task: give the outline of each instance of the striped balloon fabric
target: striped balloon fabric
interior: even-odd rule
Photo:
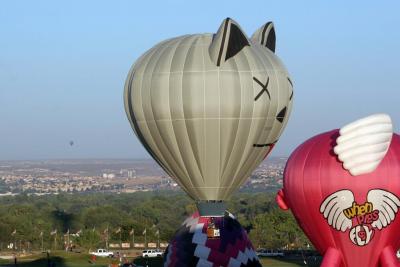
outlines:
[[[249,239],[246,232],[232,214],[226,214],[225,217],[218,217],[213,219],[213,222],[220,231],[220,238],[209,238],[207,234],[208,227],[211,222],[210,217],[200,217],[197,212],[184,222],[171,241],[164,256],[164,267],[170,267],[193,266],[204,267],[222,266],[237,267],[262,267]]]

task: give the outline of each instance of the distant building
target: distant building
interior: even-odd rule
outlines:
[[[108,179],[112,179],[116,177],[117,176],[113,173],[103,173],[103,178]]]
[[[128,176],[128,178],[136,178],[136,171],[134,170],[128,170],[127,174]]]

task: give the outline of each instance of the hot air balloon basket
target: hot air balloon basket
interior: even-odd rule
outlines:
[[[215,227],[216,226],[209,226],[207,229],[207,237],[210,239],[219,239],[220,237],[220,229]]]

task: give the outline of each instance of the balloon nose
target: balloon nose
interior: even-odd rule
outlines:
[[[285,200],[285,198],[284,193],[282,189],[280,189],[277,194],[276,197],[276,202],[281,209],[284,210],[288,210],[289,208]]]

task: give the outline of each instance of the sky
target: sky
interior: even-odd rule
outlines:
[[[95,1],[3,1],[0,10],[0,160],[87,158],[145,158],[149,157],[132,131],[126,117],[123,104],[123,87],[129,68],[141,54],[162,40],[176,36],[193,33],[216,32],[224,18],[231,17],[239,23],[248,36],[267,21],[274,21],[277,39],[276,54],[282,59],[293,80],[295,94],[293,110],[287,127],[274,150],[272,156],[287,156],[302,142],[318,133],[340,127],[358,118],[378,112],[391,114],[397,132],[400,124],[400,29],[400,1],[288,1],[284,0],[268,1]],[[71,139],[76,143],[72,146],[68,145]]]

